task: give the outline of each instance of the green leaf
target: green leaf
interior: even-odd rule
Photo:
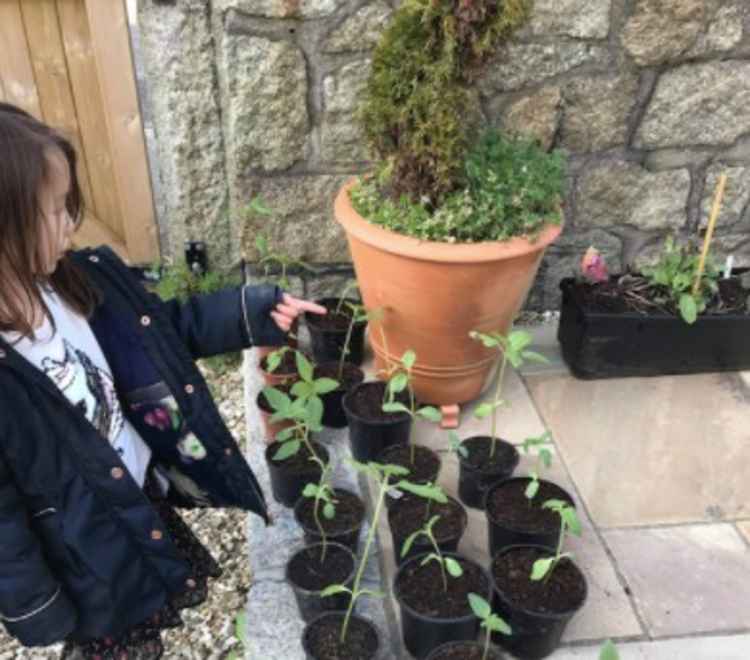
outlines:
[[[254,213],[261,215],[272,215],[273,213],[265,204],[260,196],[255,196],[257,197],[252,198],[248,205],[248,210]]]
[[[359,591],[360,595],[367,595],[376,598],[385,598],[385,593],[378,591],[367,589],[362,589]]]
[[[553,556],[552,558],[540,559],[534,562],[531,575],[531,580],[536,581],[542,580],[549,572],[552,568],[555,559]]]
[[[450,557],[445,557],[445,565],[448,572],[452,577],[457,578],[463,576],[463,570],[460,564],[454,559]]]
[[[275,372],[281,363],[282,359],[282,355],[280,351],[275,351],[270,353],[266,361],[267,371],[271,373]]]
[[[552,454],[549,449],[543,448],[539,450],[539,457],[542,463],[546,468],[550,468],[552,461]]]
[[[570,532],[580,537],[582,533],[582,526],[575,509],[571,506],[567,506],[562,509],[560,514]]]
[[[422,534],[422,530],[417,530],[408,536],[403,543],[400,556],[403,558],[407,555],[416,539],[416,538]]]
[[[506,635],[512,635],[512,628],[507,623],[507,622],[497,615],[493,613],[486,621],[486,627],[491,631],[500,633]]]
[[[403,480],[396,485],[399,489],[404,490],[420,497],[441,503],[447,503],[448,499],[446,494],[438,485],[418,484]]]
[[[440,423],[442,420],[442,413],[437,408],[430,406],[420,408],[417,412],[417,415],[429,421],[436,423]]]
[[[314,392],[318,394],[325,394],[331,392],[339,388],[339,382],[333,379],[327,378],[321,378],[314,381]]]
[[[382,405],[382,411],[390,413],[405,413],[410,414],[411,412],[404,404],[397,402],[390,403],[386,403]]]
[[[329,502],[324,505],[323,510],[323,514],[326,519],[331,520],[335,517],[335,509],[334,505],[330,502]]]
[[[488,335],[474,331],[473,331],[468,334],[473,340],[479,341],[487,348],[496,348],[500,346],[500,342],[496,339]]]
[[[519,330],[511,332],[508,337],[509,347],[511,352],[518,353],[522,352],[523,350],[533,342],[532,336],[526,331]]]
[[[322,400],[316,396],[312,396],[307,403],[306,409],[308,417],[308,425],[311,431],[319,431],[321,428],[321,424],[324,408]]]
[[[476,617],[483,620],[488,618],[492,614],[490,604],[482,597],[474,593],[469,593],[468,597],[471,608]]]
[[[396,394],[404,391],[408,384],[408,376],[403,372],[398,372],[392,377],[388,383],[388,389],[391,393]]]
[[[538,480],[534,479],[530,481],[525,490],[525,495],[528,500],[533,500],[538,492],[540,484]]]
[[[295,359],[298,372],[301,378],[306,381],[313,381],[313,368],[310,362],[301,352],[297,351],[295,355]]]
[[[298,381],[292,386],[291,391],[292,395],[298,398],[306,398],[310,396],[315,392],[314,387],[310,385],[310,383],[303,381]]]
[[[277,451],[273,457],[274,461],[280,462],[296,454],[299,450],[301,446],[301,442],[298,440],[293,440],[284,443]]]
[[[401,362],[405,368],[409,370],[412,369],[416,361],[416,353],[412,350],[407,350],[401,358]]]
[[[696,301],[691,294],[684,294],[680,297],[679,304],[680,312],[683,319],[687,324],[692,324],[696,321],[698,312]]]
[[[291,399],[284,392],[272,387],[265,387],[262,392],[266,400],[274,411],[279,412],[287,411],[291,405]]]
[[[476,418],[481,419],[485,418],[492,414],[495,406],[491,403],[483,403],[478,406],[474,409],[473,413]]]
[[[543,355],[533,351],[522,351],[522,357],[527,361],[545,364],[549,363],[549,360]]]
[[[600,651],[599,660],[620,660],[619,654],[615,646],[611,640],[607,640]]]
[[[396,476],[404,476],[409,474],[410,470],[407,468],[402,466],[389,464],[390,465],[382,465],[374,464],[379,466],[380,471],[387,477]]]
[[[244,646],[248,640],[246,639],[247,633],[247,616],[246,612],[241,612],[237,617],[235,623],[235,635],[240,641]]]
[[[314,498],[318,493],[318,486],[313,483],[309,483],[305,485],[302,495],[307,498]]]
[[[275,440],[279,442],[284,442],[290,439],[294,436],[296,432],[296,428],[292,427],[287,428],[283,429],[276,434]],[[271,419],[276,422],[278,420],[273,420],[273,416]]]
[[[351,594],[353,592],[351,590],[343,585],[338,584],[334,584],[327,587],[321,591],[321,597],[324,598],[343,593],[347,593]]]

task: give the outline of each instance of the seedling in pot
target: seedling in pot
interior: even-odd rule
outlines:
[[[531,505],[539,490],[540,485],[539,478],[539,473],[542,466],[549,469],[552,461],[552,452],[545,446],[551,444],[551,435],[548,431],[538,437],[525,439],[522,448],[528,456],[536,447],[537,451],[537,462],[535,466],[529,473],[529,483],[525,491],[525,495]]]
[[[412,386],[412,370],[416,360],[416,354],[411,350],[406,350],[400,361],[401,368],[397,368],[391,375],[388,381],[385,392],[385,401],[382,406],[382,411],[390,413],[407,413],[413,420],[422,419],[436,423],[440,423],[442,419],[441,411],[432,406],[423,406],[418,409]],[[409,395],[409,406],[397,401],[395,396],[408,389]],[[410,438],[409,444],[411,449],[410,462],[413,466],[415,459],[415,445]]]
[[[434,552],[430,553],[421,561],[420,565],[423,566],[432,561],[436,561],[440,565],[443,584],[443,589],[446,593],[448,588],[447,575],[448,574],[455,578],[461,577],[463,573],[461,566],[455,559],[443,555],[439,547],[432,530],[434,526],[441,517],[435,514],[429,520],[421,529],[417,530],[407,537],[402,546],[401,555],[403,558],[407,555],[416,539],[424,535],[429,541],[434,549]]]
[[[285,354],[293,349],[288,346],[283,346],[277,349],[276,349],[269,353],[266,359],[266,368],[269,373],[274,373],[282,363]]]
[[[337,305],[335,310],[335,314],[338,315],[342,313],[343,306],[347,302],[347,298],[351,292],[358,291],[358,284],[356,280],[349,280],[344,287],[339,297]]]
[[[531,577],[533,581],[547,580],[562,559],[572,557],[571,553],[562,553],[562,547],[567,534],[571,533],[580,538],[582,531],[581,524],[574,507],[569,503],[562,500],[552,499],[543,503],[542,507],[553,511],[560,516],[561,525],[557,548],[553,557],[539,559],[533,563]]]
[[[397,465],[385,465],[374,462],[365,464],[352,460],[351,463],[358,472],[371,476],[378,484],[373,513],[357,572],[351,589],[341,584],[330,585],[320,593],[323,598],[342,593],[348,593],[350,597],[349,605],[345,615],[340,634],[340,643],[345,642],[351,617],[358,599],[363,596],[384,597],[384,594],[361,588],[361,582],[370,553],[377,531],[379,518],[383,511],[386,494],[390,488],[395,486],[400,489],[413,491],[414,485],[402,478],[410,473],[408,469]]]
[[[337,377],[340,382],[343,378],[343,372],[346,359],[350,352],[350,345],[354,328],[356,324],[366,322],[371,319],[371,315],[363,305],[352,303],[347,301],[346,305],[350,311],[351,315],[344,344],[343,343]]]
[[[482,660],[486,660],[488,656],[491,638],[491,633],[498,633],[506,635],[512,635],[512,630],[505,620],[493,612],[489,603],[483,598],[475,593],[468,593],[469,602],[473,612],[481,621],[480,627],[487,630]]]
[[[497,332],[487,334],[476,331],[468,333],[472,339],[479,341],[487,348],[493,349],[499,352],[501,357],[501,365],[493,400],[479,405],[474,409],[474,416],[479,419],[483,419],[491,415],[491,442],[490,459],[494,458],[498,439],[497,434],[497,410],[507,404],[502,397],[502,389],[506,367],[509,362],[516,370],[527,361],[547,362],[545,357],[532,351],[526,350],[532,343],[532,338],[530,334],[524,331],[512,331],[507,336]]]
[[[320,396],[336,390],[339,386],[339,382],[333,379],[324,377],[316,379],[314,377],[314,369],[312,364],[301,352],[297,351],[295,356],[297,368],[300,380],[293,385],[291,392],[294,396],[304,400],[313,399],[319,399],[321,408],[323,404]]]
[[[263,267],[265,280],[276,283],[283,289],[289,289],[291,284],[288,277],[289,269],[294,267],[311,272],[315,271],[310,265],[283,252],[275,251],[270,247],[266,234],[261,233],[256,236],[255,243],[259,258],[258,265]],[[273,211],[267,207],[260,196],[254,196],[245,208],[245,215],[248,219],[254,216],[273,216]],[[278,276],[272,275],[270,270],[274,269],[274,265],[279,272]]]
[[[332,471],[332,466],[330,463],[326,464],[316,456],[311,459],[319,464],[321,471],[321,475],[317,484],[313,483],[306,484],[302,494],[305,498],[314,498],[313,515],[315,522],[321,537],[321,542],[322,548],[320,562],[323,565],[327,552],[328,545],[327,536],[324,527],[320,518],[321,504],[322,503],[322,514],[327,520],[331,520],[335,518],[337,501],[333,498],[334,491],[330,483],[330,478]]]

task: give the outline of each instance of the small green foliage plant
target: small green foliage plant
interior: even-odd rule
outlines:
[[[708,259],[705,266],[697,293],[693,293],[693,285],[697,275],[700,261],[700,251],[692,242],[679,246],[671,235],[666,240],[658,261],[653,267],[642,268],[642,272],[655,292],[652,296],[654,303],[668,305],[678,310],[680,315],[686,323],[693,324],[699,314],[705,311],[708,302],[717,293],[720,272],[712,260]]]
[[[551,499],[544,502],[542,507],[553,511],[558,514],[561,526],[554,557],[541,558],[535,561],[532,568],[531,581],[547,580],[562,559],[572,557],[571,553],[563,553],[562,549],[566,535],[570,533],[580,537],[582,532],[581,524],[575,509],[570,503],[556,499]]]
[[[485,644],[483,653],[482,660],[487,660],[489,652],[491,637],[491,633],[497,633],[505,635],[512,635],[512,630],[505,620],[493,612],[489,603],[482,597],[475,593],[469,593],[468,596],[469,603],[474,614],[481,622],[480,627],[486,630]]]
[[[518,330],[510,332],[507,336],[497,332],[484,333],[476,331],[469,332],[471,338],[482,343],[486,347],[499,352],[501,364],[493,399],[492,401],[480,404],[474,409],[473,413],[476,418],[481,419],[491,416],[491,441],[490,460],[494,457],[498,440],[497,433],[497,410],[507,404],[502,397],[502,390],[505,372],[508,363],[517,369],[526,361],[547,362],[544,356],[526,349],[532,344],[532,337],[528,332]]]
[[[334,492],[330,480],[332,469],[331,463],[326,464],[315,455],[312,460],[318,463],[321,471],[321,475],[318,483],[307,483],[302,494],[304,498],[314,498],[313,511],[313,516],[321,538],[322,549],[320,563],[325,562],[328,545],[327,535],[320,516],[322,503],[322,513],[325,519],[332,520],[336,517],[336,506],[337,502],[334,498]]]
[[[551,451],[548,447],[551,443],[551,435],[548,431],[537,437],[531,437],[524,440],[522,449],[526,455],[530,455],[536,448],[537,456],[536,465],[529,472],[529,482],[525,491],[525,495],[529,502],[530,507],[540,488],[539,476],[542,467],[549,469],[552,462],[552,455]]]
[[[607,640],[601,649],[599,656],[599,660],[620,660],[620,656],[614,644],[611,640]]]
[[[366,322],[370,319],[370,315],[364,306],[356,303],[352,303],[347,301],[346,306],[349,310],[351,316],[342,350],[338,368],[338,378],[340,382],[343,377],[343,370],[346,359],[350,352],[350,346],[354,328],[356,324]]]
[[[423,527],[410,534],[405,540],[402,546],[401,553],[402,558],[406,556],[411,549],[414,542],[421,536],[425,536],[432,546],[433,552],[429,553],[421,560],[420,565],[423,566],[434,560],[440,566],[444,592],[447,592],[448,588],[447,575],[456,578],[463,576],[463,570],[459,562],[454,558],[443,555],[435,538],[433,531],[433,527],[439,520],[441,516],[435,515],[428,520]]]
[[[352,613],[359,598],[365,595],[382,598],[384,594],[361,588],[361,584],[365,569],[377,531],[378,522],[384,508],[385,497],[389,489],[395,486],[400,489],[408,490],[414,485],[402,478],[409,474],[409,470],[403,466],[391,465],[385,465],[370,461],[366,464],[351,460],[351,463],[357,471],[372,478],[377,484],[377,492],[375,496],[375,504],[367,536],[353,584],[351,589],[344,585],[338,584],[331,585],[320,593],[323,598],[346,592],[350,597],[349,604],[342,625],[340,635],[340,643],[345,643]]]
[[[409,415],[413,420],[422,419],[435,423],[440,423],[442,419],[442,412],[433,406],[426,406],[418,407],[411,384],[413,379],[412,372],[417,357],[413,350],[407,350],[400,359],[400,367],[395,368],[388,381],[384,394],[385,400],[381,407],[383,411],[389,413],[404,413]],[[409,402],[408,406],[396,400],[397,395],[407,390],[409,394]],[[414,465],[416,445],[410,439],[410,463]]]
[[[227,659],[228,660],[240,660],[246,656],[248,650],[247,635],[247,612],[242,612],[235,618],[235,628],[234,626],[235,636],[239,640],[242,652],[241,656],[235,649],[231,651]]]

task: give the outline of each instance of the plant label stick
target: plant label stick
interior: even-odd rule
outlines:
[[[727,178],[727,174],[722,174],[719,179],[714,197],[713,206],[704,242],[697,273],[693,285],[693,297],[699,293],[701,279],[705,268],[705,264],[715,227],[722,204]]]

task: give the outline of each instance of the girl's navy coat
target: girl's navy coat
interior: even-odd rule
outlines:
[[[188,569],[141,489],[125,469],[118,454],[50,380],[0,339],[0,618],[9,632],[27,646],[47,645],[65,639],[117,635],[159,609],[169,594],[184,587]],[[158,463],[174,471],[169,491],[174,503],[183,506],[232,506],[250,510],[267,519],[265,500],[256,480],[220,416],[193,359],[249,347],[253,343],[278,346],[285,339],[268,314],[281,298],[281,290],[270,286],[237,288],[191,299],[187,304],[164,303],[145,289],[108,247],[70,254],[103,295],[90,324],[113,371],[113,378],[120,394],[156,385],[173,396],[186,424],[206,450],[199,468],[178,463],[174,447],[145,436]],[[200,500],[190,498],[193,491],[200,493]]]

